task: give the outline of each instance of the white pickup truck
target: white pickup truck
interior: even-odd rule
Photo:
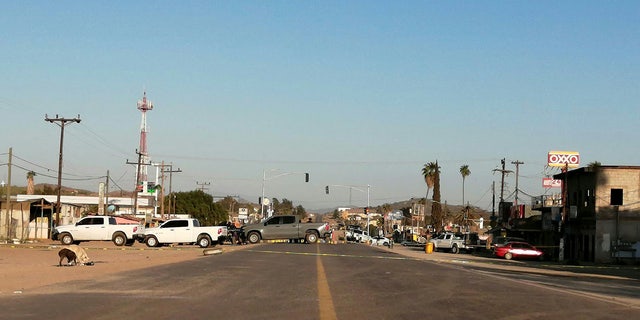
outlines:
[[[445,232],[436,237],[429,240],[430,243],[433,243],[434,251],[441,250],[448,250],[452,253],[456,254],[463,250],[468,252],[480,247],[477,243],[478,239],[477,234],[473,233],[459,233]]]
[[[52,236],[53,240],[60,240],[62,244],[67,245],[76,244],[83,241],[111,241],[117,246],[130,245],[134,243],[136,238],[136,234],[144,232],[144,226],[141,224],[118,224],[115,217],[111,216],[86,216],[73,225],[63,225],[55,228]]]
[[[156,247],[164,244],[179,243],[197,244],[202,248],[206,248],[210,246],[222,243],[227,235],[227,226],[200,226],[198,219],[172,219],[161,224],[160,226],[152,228],[147,228],[142,236],[139,240],[143,241],[148,247]]]

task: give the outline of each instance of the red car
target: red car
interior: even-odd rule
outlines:
[[[535,258],[542,259],[544,253],[533,246],[527,243],[523,242],[508,242],[502,246],[494,247],[494,254],[498,257],[502,257],[508,260],[515,258]]]

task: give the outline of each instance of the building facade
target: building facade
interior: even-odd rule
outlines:
[[[623,260],[630,260],[637,261],[637,253],[640,249],[640,166],[596,166],[580,168],[556,175],[553,178],[562,180],[566,187],[565,196],[566,202],[563,206],[562,226],[564,237],[563,255],[565,260],[607,263],[619,262]]]

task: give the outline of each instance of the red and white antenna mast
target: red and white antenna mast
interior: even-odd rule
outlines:
[[[147,100],[145,90],[142,100],[138,100],[137,106],[138,110],[140,110],[142,114],[140,132],[140,146],[139,150],[140,154],[140,162],[144,164],[149,163],[150,158],[149,157],[147,149],[147,133],[146,116],[146,112],[153,109],[153,103]],[[138,174],[139,182],[148,181],[147,170],[147,165],[141,165]]]

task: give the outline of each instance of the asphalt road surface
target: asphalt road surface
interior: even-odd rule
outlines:
[[[287,319],[565,319],[634,319],[639,313],[638,304],[620,299],[607,299],[592,292],[627,291],[630,300],[638,297],[637,280],[600,279],[595,281],[539,274],[521,274],[480,268],[472,266],[426,261],[399,255],[391,251],[369,246],[353,244],[334,245],[320,244],[315,245],[282,243],[249,246],[242,250],[216,255],[204,256],[199,259],[120,274],[90,281],[77,281],[38,289],[39,294],[25,294],[0,299],[0,319]]]

